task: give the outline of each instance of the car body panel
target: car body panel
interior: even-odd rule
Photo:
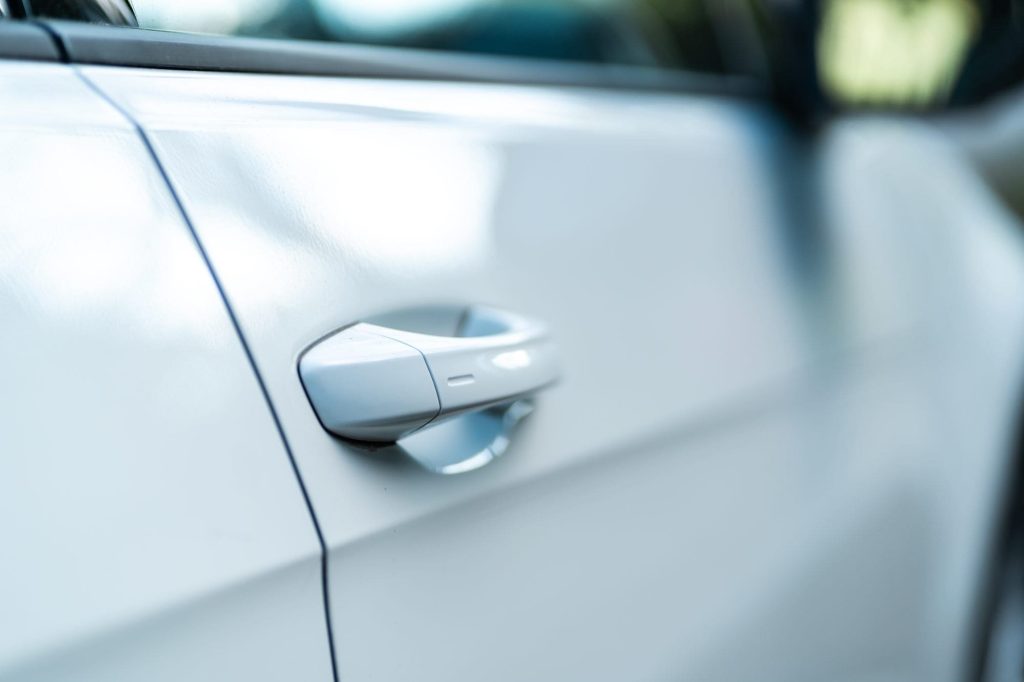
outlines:
[[[0,61],[0,205],[0,453],[0,677],[6,680],[224,680],[332,679],[321,583],[320,543],[293,468],[217,287],[163,179],[135,127],[67,66]]]
[[[1012,220],[933,130],[908,122],[853,120],[837,126],[808,148],[763,105],[724,98],[536,87],[177,72],[83,66],[80,71],[143,127],[211,261],[280,417],[327,544],[331,617],[341,679],[929,679],[954,679],[968,654],[971,611],[1015,407],[1024,316],[1024,255]],[[328,435],[317,421],[298,378],[297,358],[313,342],[339,327],[397,308],[482,302],[547,320],[563,351],[563,381],[541,397],[504,458],[472,474],[440,478],[398,458],[368,455]],[[923,166],[933,170],[928,177],[900,175]]]

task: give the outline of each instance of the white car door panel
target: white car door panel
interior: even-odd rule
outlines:
[[[822,205],[802,216],[781,201],[791,139],[766,106],[743,100],[533,87],[199,73],[84,67],[81,72],[143,127],[211,262],[279,415],[328,547],[328,592],[339,678],[352,680],[691,679],[709,680],[951,679],[962,662],[977,565],[958,556],[979,556],[993,491],[1005,451],[1008,397],[1018,384],[1022,252],[990,198],[927,133],[904,134],[858,122],[824,137],[805,174],[820,185],[793,190]],[[540,397],[503,458],[473,473],[440,477],[398,457],[368,453],[329,435],[318,421],[298,377],[299,355],[331,331],[384,312],[435,304],[486,303],[547,321],[561,349],[562,381]],[[899,187],[876,181],[903,154],[933,165],[937,174]],[[967,381],[955,376],[958,359],[985,356],[985,368]],[[937,311],[934,292],[961,292]],[[952,595],[943,614],[934,609],[939,592]],[[801,245],[809,230],[821,241]],[[997,295],[983,277],[998,279]]]
[[[223,301],[167,187],[133,125],[65,65],[0,61],[0,321],[0,642],[0,678],[7,680],[329,680],[332,672],[321,585],[320,544],[294,471]]]

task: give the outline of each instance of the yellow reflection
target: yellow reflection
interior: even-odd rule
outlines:
[[[818,57],[819,73],[824,88],[839,102],[853,104],[924,106],[945,98],[961,66],[978,24],[977,12],[969,0],[831,0],[827,5],[818,39]]]

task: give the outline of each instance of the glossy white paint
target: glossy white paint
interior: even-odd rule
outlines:
[[[757,106],[713,99],[538,88],[155,72],[95,67],[82,71],[145,125],[222,280],[284,425],[328,543],[332,618],[341,679],[602,679],[799,680],[955,679],[964,660],[972,599],[1014,408],[1024,336],[1024,252],[1012,221],[932,131],[909,123],[862,120],[838,124],[809,155]],[[547,319],[564,350],[564,380],[542,399],[502,460],[469,475],[439,478],[400,460],[355,451],[322,430],[295,371],[301,351],[328,331],[381,312],[436,303],[489,303]]]
[[[321,588],[318,541],[288,457],[216,287],[161,177],[133,127],[66,66],[0,61],[0,321],[0,678],[7,680],[329,680],[331,673]]]

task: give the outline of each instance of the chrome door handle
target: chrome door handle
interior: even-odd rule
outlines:
[[[555,345],[546,326],[538,321],[488,307],[475,306],[466,310],[459,336],[439,336],[399,330],[361,322],[345,328],[312,346],[299,360],[300,377],[318,418],[327,430],[344,438],[379,443],[390,443],[461,414],[478,411],[524,398],[552,384],[558,376]]]

